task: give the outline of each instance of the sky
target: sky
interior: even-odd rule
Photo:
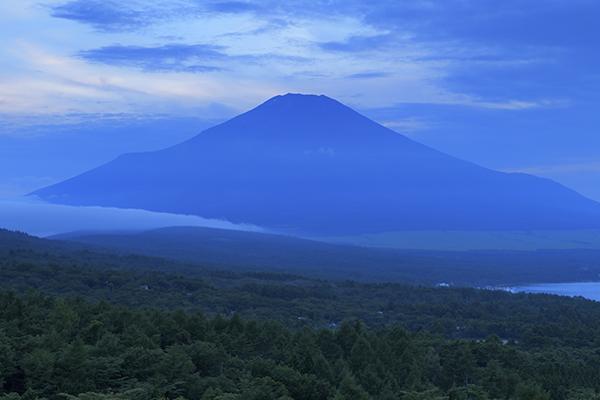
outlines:
[[[478,0],[404,1],[376,0],[135,1],[87,0],[3,0],[0,4],[0,196],[14,198],[78,174],[109,161],[126,152],[151,151],[174,145],[282,93],[325,94],[410,138],[454,156],[493,169],[510,172],[525,172],[554,180],[600,202],[600,111],[600,26],[600,2],[593,0],[509,0],[498,2]]]

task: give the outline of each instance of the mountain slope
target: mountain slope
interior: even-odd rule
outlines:
[[[32,193],[50,202],[73,205],[100,205],[197,215],[208,218],[223,218],[235,223],[251,223],[277,231],[302,235],[343,235],[419,229],[488,230],[582,229],[600,228],[600,205],[552,181],[525,174],[510,174],[489,170],[442,153],[415,142],[376,123],[334,100],[323,96],[289,94],[273,98],[252,110],[204,132],[181,144],[156,152],[125,154],[109,163],[68,180]]]

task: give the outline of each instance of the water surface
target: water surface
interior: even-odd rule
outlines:
[[[588,299],[600,301],[600,282],[580,282],[578,283],[553,283],[537,284],[524,286],[520,286],[513,288],[517,292],[542,293],[556,294],[574,297],[575,296],[581,296]]]

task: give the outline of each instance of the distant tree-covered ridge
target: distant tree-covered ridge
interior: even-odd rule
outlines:
[[[513,294],[498,290],[482,290],[464,287],[427,287],[393,283],[365,284],[352,281],[329,281],[292,275],[263,272],[236,272],[216,270],[202,277],[187,277],[183,275],[144,270],[95,269],[54,263],[44,266],[29,262],[0,262],[0,289],[11,289],[21,294],[33,289],[57,298],[81,296],[87,302],[105,300],[113,304],[169,310],[180,308],[192,312],[198,310],[209,316],[238,312],[241,316],[276,320],[292,329],[305,326],[334,328],[344,321],[359,318],[372,329],[401,324],[411,331],[427,330],[446,337],[475,338],[482,339],[493,333],[504,339],[519,338],[534,321],[564,325],[564,314],[575,315],[579,324],[588,325],[600,314],[600,303],[584,299],[545,295]],[[130,255],[125,257],[139,263],[144,257]],[[21,257],[25,250],[16,250],[16,257]]]
[[[12,262],[32,262],[39,265],[54,263],[65,265],[76,265],[99,269],[150,270],[182,274],[189,276],[206,276],[216,270],[243,271],[259,271],[298,275],[329,280],[351,280],[359,282],[395,282],[431,286],[445,281],[459,286],[518,285],[536,283],[597,281],[600,273],[600,250],[490,251],[445,252],[441,251],[401,251],[336,245],[284,236],[219,229],[191,227],[175,227],[148,231],[133,235],[95,235],[71,238],[72,241],[42,239],[0,229],[0,259]]]

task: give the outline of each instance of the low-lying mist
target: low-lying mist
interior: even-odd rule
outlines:
[[[25,232],[33,236],[45,237],[62,233],[77,231],[114,231],[121,230],[126,231],[145,230],[171,226],[197,226],[248,231],[261,232],[261,228],[253,225],[245,224],[235,224],[221,219],[207,219],[196,216],[154,212],[137,209],[123,209],[93,206],[89,207],[81,207],[51,204],[43,201],[36,197],[32,196],[24,198],[0,198],[0,227],[11,230]]]

